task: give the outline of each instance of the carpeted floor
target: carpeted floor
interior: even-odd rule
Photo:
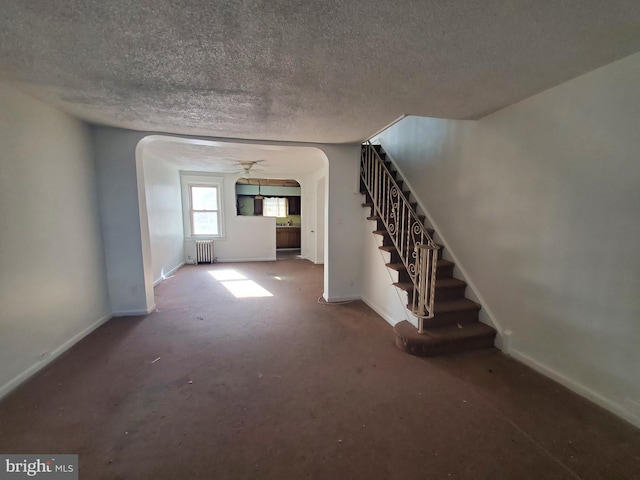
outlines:
[[[434,359],[413,358],[395,349],[391,327],[361,302],[337,306],[318,303],[322,290],[322,267],[291,256],[278,262],[185,267],[156,288],[158,311],[146,317],[112,319],[0,403],[0,453],[79,453],[81,479],[634,479],[640,478],[640,431],[493,349]],[[251,293],[271,296],[236,298],[229,289],[240,295]]]

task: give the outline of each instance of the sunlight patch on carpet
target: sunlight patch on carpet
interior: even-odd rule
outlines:
[[[226,281],[220,282],[237,298],[262,297],[272,297],[273,294],[253,281],[251,280],[234,280],[232,281]]]

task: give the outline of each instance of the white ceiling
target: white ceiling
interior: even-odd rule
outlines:
[[[164,136],[152,136],[147,138],[143,144],[142,151],[145,158],[164,160],[176,166],[182,170],[216,172],[243,176],[243,171],[237,162],[255,161],[260,160],[259,164],[252,170],[252,176],[256,178],[273,178],[288,179],[293,177],[297,179],[319,171],[327,164],[326,157],[319,149],[312,147],[246,144],[235,142],[205,141]]]
[[[7,1],[0,7],[0,80],[18,85],[22,90],[90,122],[139,130],[235,138],[339,143],[363,140],[406,113],[456,119],[475,119],[591,70],[640,50],[640,1],[636,0],[394,0],[247,0],[239,1],[169,0],[49,0]]]

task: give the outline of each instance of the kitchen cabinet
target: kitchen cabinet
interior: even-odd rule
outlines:
[[[258,216],[262,216],[263,214],[263,198],[254,198],[254,215]]]
[[[276,230],[276,248],[284,248],[288,247],[288,228],[282,227],[277,227]]]
[[[301,213],[301,197],[299,196],[291,196],[293,197],[288,197],[288,213],[291,215],[300,215]]]
[[[276,227],[276,248],[300,248],[301,244],[301,227]]]
[[[290,248],[300,248],[301,244],[301,229],[296,227],[290,227],[289,230],[289,240]]]

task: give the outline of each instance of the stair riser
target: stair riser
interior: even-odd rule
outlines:
[[[432,239],[433,239],[435,232],[433,229],[427,228],[426,227],[427,232]],[[405,233],[406,229],[401,229],[400,232],[400,236],[405,235]],[[382,224],[382,228],[379,230],[385,229],[384,224]],[[376,213],[371,213],[370,216],[374,216],[375,214]]]
[[[462,324],[460,325],[473,323],[479,321],[479,310],[473,309],[466,310],[462,310],[451,312],[444,312],[436,313],[434,317],[426,319],[424,319],[424,328],[433,327],[441,327]],[[408,301],[406,308],[410,310],[412,306],[411,301],[411,293],[407,292]]]
[[[464,310],[452,312],[440,313],[436,313],[434,317],[430,319],[425,319],[424,324],[425,327],[438,327],[450,325],[465,324],[477,322],[479,317],[479,311],[474,309]]]
[[[443,255],[443,248],[440,248],[438,251],[438,258],[439,260],[442,259]],[[393,243],[391,240],[389,244],[383,243],[383,245],[389,245],[389,246],[393,244]],[[399,255],[398,258],[400,258]]]
[[[460,299],[464,298],[465,286],[461,285],[462,286],[448,287],[436,287],[435,292],[435,302],[442,302]],[[402,290],[407,293],[408,303],[412,304],[413,290]],[[407,282],[411,282],[410,278]]]
[[[437,278],[442,279],[449,278],[453,278],[453,266],[445,266],[441,268],[439,266],[437,269]],[[409,275],[405,268],[399,271],[397,270],[392,270],[398,272],[398,282],[410,282],[411,280]]]
[[[436,287],[435,292],[435,302],[446,301],[459,299],[464,297],[465,291],[465,286],[464,285],[460,286],[441,288]]]
[[[402,260],[396,250],[395,249],[391,252],[384,252],[389,254],[389,261],[385,263],[402,263]]]
[[[396,281],[404,283],[407,282],[411,282],[411,278],[405,268],[404,270],[398,271],[398,280]]]
[[[439,278],[452,278],[453,276],[453,271],[454,267],[453,265],[450,265],[446,266],[437,266],[437,270],[436,277]]]
[[[489,348],[493,347],[495,335],[486,335],[454,342],[434,345],[413,343],[404,341],[401,337],[396,336],[396,346],[402,351],[415,356],[420,356],[424,357],[444,355],[462,352],[471,350]]]
[[[391,237],[387,234],[386,234],[384,235],[383,236],[383,241],[382,245],[389,246],[393,245],[393,241]],[[438,258],[442,260],[443,251],[442,247],[438,252]],[[409,246],[410,250],[413,247]]]
[[[392,252],[385,252],[391,255],[390,259],[387,263],[402,263],[402,260],[396,249],[394,248]],[[451,275],[447,276],[449,277],[443,276],[439,278],[451,278]],[[438,274],[439,270],[436,270],[436,275]],[[442,252],[442,250],[439,251]]]

